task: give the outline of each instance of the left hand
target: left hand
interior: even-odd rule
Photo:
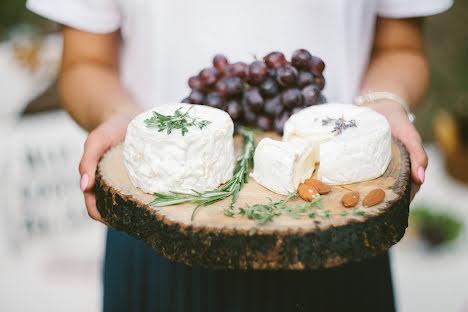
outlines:
[[[406,112],[400,104],[389,100],[379,100],[379,101],[367,104],[366,106],[378,112],[386,117],[391,127],[392,135],[403,143],[409,154],[411,162],[411,174],[412,180],[410,201],[412,201],[415,195],[425,180],[425,173],[428,163],[428,158],[422,144],[422,140],[416,128],[409,120]]]

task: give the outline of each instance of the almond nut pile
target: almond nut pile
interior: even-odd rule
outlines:
[[[331,187],[328,185],[324,183],[319,180],[310,178],[304,181],[304,184],[307,184],[315,188],[318,192],[321,195],[329,193],[331,191]]]
[[[298,194],[303,200],[311,202],[316,198],[321,195],[327,194],[331,191],[331,187],[319,180],[310,178],[301,183],[298,188]],[[362,202],[362,205],[367,208],[374,206],[380,203],[384,200],[385,196],[385,191],[379,188],[377,188],[370,191],[365,197]],[[341,200],[344,207],[350,208],[355,207],[359,203],[360,197],[359,192],[355,191],[349,191],[343,195]]]
[[[302,199],[303,199],[310,202],[318,196],[319,196],[319,191],[314,187],[310,185],[305,183],[301,183],[298,187],[298,193]]]
[[[319,180],[310,178],[310,179],[305,180],[304,183],[299,184],[298,190],[298,194],[299,194],[301,198],[309,202],[316,198],[317,196],[326,194],[330,192],[331,190],[330,186],[324,183]]]

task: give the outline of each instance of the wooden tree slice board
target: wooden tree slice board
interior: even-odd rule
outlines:
[[[408,154],[401,143],[394,139],[392,143],[392,159],[386,172],[379,178],[371,181],[347,185],[349,189],[359,191],[361,199],[356,207],[367,212],[364,216],[348,216],[333,215],[328,219],[303,217],[298,219],[285,215],[279,216],[269,223],[262,225],[245,217],[230,218],[223,214],[223,208],[229,206],[231,199],[226,199],[210,206],[199,208],[194,221],[190,221],[194,205],[190,204],[153,208],[149,204],[155,197],[140,190],[132,185],[123,162],[122,143],[109,150],[100,161],[96,175],[96,203],[101,215],[111,226],[151,245],[155,250],[171,260],[214,269],[281,269],[298,270],[337,266],[350,261],[357,261],[374,256],[388,249],[402,238],[408,223],[408,214],[410,191],[410,166]],[[240,193],[236,205],[267,203],[268,199],[277,200],[286,197],[269,191],[250,178]],[[347,190],[333,185],[331,193],[322,196],[322,205],[332,212],[351,211],[341,205],[341,198]],[[377,187],[384,189],[386,194],[385,200],[376,206],[368,208],[362,208],[362,200],[368,192]],[[241,137],[236,137],[234,141],[238,153],[241,148]],[[278,135],[267,133],[257,137],[257,143],[261,137],[267,136],[278,139]],[[298,198],[289,203],[293,205],[305,202]]]

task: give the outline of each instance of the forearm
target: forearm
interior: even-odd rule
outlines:
[[[92,34],[68,27],[63,27],[64,50],[60,75],[60,93],[64,107],[76,121],[80,125],[87,130],[91,131],[117,113],[122,112],[121,116],[134,116],[140,109],[125,89],[119,78],[119,56],[120,36],[118,31],[106,34]]]
[[[97,65],[83,63],[69,68],[63,69],[60,79],[60,90],[63,106],[76,121],[80,125],[88,131],[92,130],[115,113],[122,111],[137,112],[139,108],[132,99],[122,85],[116,71],[112,69]]]
[[[405,99],[413,112],[424,98],[427,92],[429,84],[429,72],[426,60],[424,56],[407,51],[389,51],[379,53],[372,58],[371,62],[362,84],[360,94],[364,94],[370,92],[382,91],[391,92]]]
[[[422,19],[404,19],[400,20],[379,18],[377,22],[372,55],[367,72],[363,80],[360,94],[371,92],[391,92],[406,101],[413,111],[422,100],[428,90],[429,72],[424,50],[422,27]],[[365,105],[384,115],[389,123],[393,136],[398,139],[405,145],[411,160],[411,174],[413,183],[411,189],[413,197],[425,179],[425,170],[427,166],[427,156],[423,148],[421,139],[416,129],[408,117],[405,108],[397,101],[390,99],[373,101]]]
[[[420,20],[391,21],[393,27],[384,27],[389,21],[384,20],[377,23],[376,36],[380,36],[386,38],[398,38],[398,36],[402,36],[401,32],[409,33],[410,38],[417,38],[412,40],[410,44],[403,42],[393,42],[387,43],[392,39],[384,41],[376,37],[376,41],[367,72],[362,83],[360,94],[381,91],[391,92],[406,100],[412,111],[415,110],[425,97],[429,86],[429,70],[424,50],[422,39],[422,26]]]

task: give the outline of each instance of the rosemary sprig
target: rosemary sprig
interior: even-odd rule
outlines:
[[[189,113],[193,106],[184,112],[181,111],[182,107],[178,108],[174,113],[174,115],[164,115],[154,111],[152,117],[144,121],[147,127],[152,128],[158,128],[158,132],[161,132],[167,129],[167,135],[171,134],[173,129],[180,129],[183,137],[188,131],[188,127],[197,126],[202,129],[206,126],[212,122],[205,120],[201,120],[198,118],[190,117]]]
[[[153,207],[158,207],[181,204],[184,203],[192,203],[197,204],[192,213],[191,220],[193,221],[196,211],[201,207],[211,205],[232,195],[231,205],[235,203],[239,192],[248,181],[248,173],[250,166],[253,162],[253,158],[255,147],[255,135],[250,131],[240,128],[239,131],[243,138],[243,149],[242,154],[238,157],[236,167],[233,174],[233,178],[217,190],[207,191],[202,193],[193,190],[193,193],[189,193],[171,192],[173,195],[168,195],[157,193],[153,194],[158,197],[149,203]]]
[[[333,212],[329,210],[325,210],[321,203],[321,198],[315,198],[312,202],[308,202],[302,205],[289,206],[285,204],[297,195],[296,193],[290,193],[285,199],[273,202],[270,198],[268,203],[264,204],[246,205],[243,207],[235,208],[232,203],[229,207],[224,209],[224,215],[231,217],[235,217],[236,215],[245,216],[250,219],[258,220],[261,225],[273,220],[274,217],[284,214],[299,219],[306,216],[313,219],[317,218],[328,219],[334,215],[338,215],[345,216],[349,214],[356,216],[361,216],[365,214],[365,211],[355,209],[351,211]]]

